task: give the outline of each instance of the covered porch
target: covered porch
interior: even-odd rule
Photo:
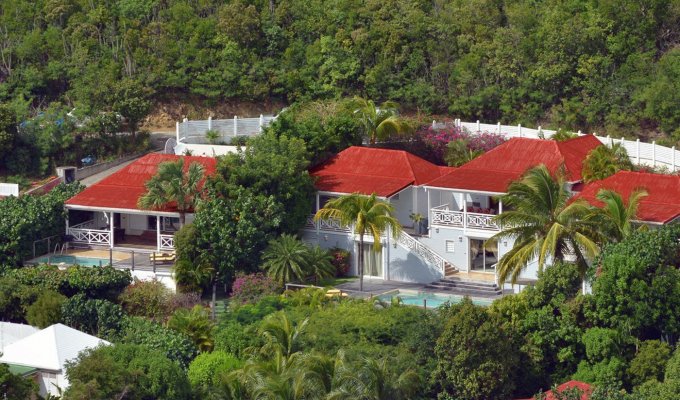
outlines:
[[[117,248],[139,249],[143,251],[174,251],[174,234],[179,228],[179,214],[175,213],[132,210],[100,210],[82,209],[67,205],[66,233],[70,242],[83,245],[108,247],[112,249]],[[190,221],[189,215],[186,220]]]
[[[430,225],[434,228],[454,228],[463,229],[465,233],[475,236],[489,237],[498,232],[501,228],[494,218],[503,212],[503,202],[496,197],[502,193],[491,193],[473,192],[462,190],[427,187],[427,200]]]

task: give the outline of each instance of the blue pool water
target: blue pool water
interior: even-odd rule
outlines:
[[[386,301],[390,301],[393,297],[397,297],[401,299],[403,304],[423,307],[425,303],[428,308],[436,308],[447,302],[454,304],[461,302],[463,298],[463,296],[429,293],[402,291],[398,291],[379,296],[379,299]],[[472,298],[473,303],[482,306],[489,306],[492,302],[492,300],[478,298]]]
[[[63,263],[70,265],[76,265],[86,266],[97,267],[101,265],[105,266],[109,265],[109,259],[96,258],[86,257],[82,257],[67,255],[58,255],[49,257],[49,261],[52,265]],[[40,258],[36,261],[40,263],[48,263],[48,257],[46,256]]]

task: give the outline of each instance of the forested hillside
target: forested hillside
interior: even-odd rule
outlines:
[[[394,99],[406,109],[452,115],[463,118],[604,131],[613,135],[660,131],[670,134],[680,127],[680,1],[674,0],[304,0],[3,0],[0,4],[0,100],[11,104],[21,118],[56,101],[89,113],[111,109],[122,82],[143,88],[153,101],[190,95],[211,104],[226,100],[293,102],[306,99],[331,98],[357,94],[377,100]]]

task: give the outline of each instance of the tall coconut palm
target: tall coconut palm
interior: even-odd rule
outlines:
[[[185,172],[184,163],[184,159],[181,158],[176,161],[166,162],[160,164],[157,172],[151,179],[146,182],[146,192],[138,199],[138,204],[141,208],[148,209],[157,209],[165,206],[169,203],[175,203],[180,217],[180,227],[185,224],[186,213],[195,208],[201,196],[201,192],[199,186],[204,177],[205,169],[202,165],[196,162],[192,162]]]
[[[394,216],[395,211],[392,205],[377,198],[375,194],[367,196],[356,193],[330,200],[322,209],[318,210],[314,217],[314,221],[325,220],[336,220],[343,226],[348,227],[353,225],[354,233],[359,235],[359,254],[358,271],[360,282],[360,291],[363,291],[364,255],[364,236],[370,234],[373,238],[373,248],[376,252],[381,250],[381,235],[390,228],[392,235],[396,238],[403,228]]]
[[[283,234],[279,237],[270,241],[268,246],[263,253],[262,259],[263,261],[262,268],[267,271],[268,275],[283,285],[288,282],[295,280],[301,281],[308,275],[307,260],[308,250],[307,246],[293,235]]]
[[[559,171],[554,178],[543,164],[531,169],[518,181],[514,182],[509,186],[508,191],[501,199],[508,209],[494,219],[502,225],[502,230],[491,238],[500,241],[510,239],[514,239],[514,246],[509,252],[502,256],[497,265],[498,278],[503,283],[510,276],[513,283],[528,264],[536,260],[541,271],[547,260],[559,261],[572,256],[584,277],[588,262],[598,254],[601,237],[596,228],[596,221],[587,217],[590,213],[588,204],[584,201],[568,202],[570,195],[566,188],[563,174]]]
[[[642,225],[637,228],[632,223],[636,218],[640,202],[649,194],[643,189],[636,189],[630,195],[626,204],[620,194],[612,190],[602,189],[595,195],[598,200],[605,204],[601,207],[593,207],[591,218],[597,219],[599,223],[599,228],[604,236],[610,240],[608,241],[618,242],[629,236],[636,230],[642,230],[647,229],[647,225]]]
[[[590,151],[583,162],[582,174],[584,182],[588,183],[597,180],[606,178],[621,170],[632,170],[633,166],[626,149],[619,143],[615,143],[610,147],[602,145]]]
[[[357,97],[353,99],[354,114],[359,120],[363,128],[365,137],[368,137],[371,144],[375,144],[377,140],[383,140],[393,135],[398,135],[406,133],[411,130],[408,124],[398,117],[398,104],[392,101],[387,101],[377,107],[373,101]]]

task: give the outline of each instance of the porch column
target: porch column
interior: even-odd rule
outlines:
[[[161,236],[160,238],[161,232],[161,216],[157,216],[156,219],[157,239],[157,251],[160,252],[161,248]]]
[[[112,249],[114,246],[114,212],[110,212],[109,218],[110,238],[110,248]]]
[[[70,212],[67,208],[66,212],[65,225],[66,230],[65,233],[67,236],[69,233],[69,218]]]
[[[427,193],[427,214],[428,222],[427,220],[428,237],[431,237],[432,225],[431,202],[431,194],[430,196],[431,191],[429,188],[425,188],[425,189]]]
[[[502,200],[500,199],[499,198],[498,212],[499,216],[503,211]]]
[[[463,228],[466,229],[467,227],[467,201],[465,193],[461,193],[462,202],[463,206]]]

